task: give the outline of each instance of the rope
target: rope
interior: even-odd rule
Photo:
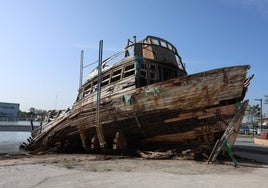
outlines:
[[[131,48],[133,47],[131,46],[128,47],[124,49],[109,57],[103,61],[102,65],[105,66],[105,64],[106,64],[113,59],[124,53],[126,51],[130,49]],[[94,62],[84,66],[82,67],[85,68],[91,65],[98,63],[98,60]]]
[[[82,67],[85,68],[91,65],[98,63],[98,60],[94,62],[84,66]]]

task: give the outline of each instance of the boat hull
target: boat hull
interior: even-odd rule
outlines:
[[[115,93],[102,98],[100,104],[100,120],[107,147],[116,149],[161,149],[182,148],[197,147],[201,145],[214,145],[216,140],[220,138],[235,115],[245,95],[249,81],[246,77],[249,66],[233,66],[204,72],[169,80],[164,82],[156,83],[145,87],[130,89],[128,91]],[[82,104],[78,101],[74,106],[73,110],[59,120],[48,129],[37,136],[26,148],[35,151],[43,151],[52,148],[58,151],[70,151],[70,152],[95,150],[99,147],[98,136],[96,129],[96,114],[95,101],[88,100],[86,104],[84,99]]]

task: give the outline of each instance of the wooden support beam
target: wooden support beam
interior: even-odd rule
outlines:
[[[240,128],[242,121],[244,115],[249,101],[247,100],[243,102],[235,116],[228,126],[225,132],[219,141],[218,140],[214,147],[207,162],[209,164],[210,162],[214,162],[224,147],[227,142],[231,144],[232,145],[234,142],[237,136],[237,130]],[[229,141],[230,137],[232,139]],[[230,142],[231,140],[231,143]]]
[[[100,105],[101,87],[101,80],[102,62],[102,55],[103,47],[103,43],[102,39],[99,43],[99,58],[98,73],[98,77],[97,92],[97,96],[96,113],[96,130],[98,138],[100,145],[101,148],[104,148],[106,144],[106,142],[103,131],[100,119]]]

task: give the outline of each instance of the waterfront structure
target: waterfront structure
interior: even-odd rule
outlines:
[[[0,102],[0,117],[18,117],[19,113],[19,105],[18,103],[14,103]]]

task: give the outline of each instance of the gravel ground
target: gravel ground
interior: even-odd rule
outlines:
[[[221,187],[259,187],[257,188],[267,187],[268,166],[256,163],[240,163],[236,168],[230,165],[218,164],[207,164],[203,162],[180,160],[171,159],[169,160],[144,160],[139,158],[117,157],[108,157],[100,155],[74,154],[70,155],[66,154],[51,154],[39,156],[0,156],[0,188],[18,187],[22,188],[43,187],[57,187],[61,188],[76,187],[136,187]]]

